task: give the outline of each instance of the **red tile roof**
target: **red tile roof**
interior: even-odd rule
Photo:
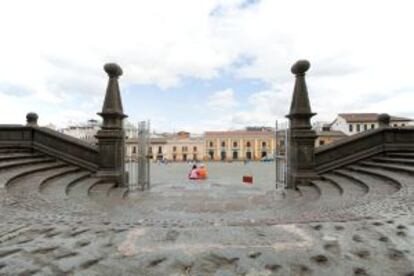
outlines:
[[[341,113],[337,115],[343,118],[348,122],[352,123],[353,122],[378,122],[378,117],[379,113]],[[391,121],[412,121],[412,119],[403,117],[391,116]]]

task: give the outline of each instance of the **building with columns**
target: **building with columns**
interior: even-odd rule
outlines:
[[[215,161],[228,161],[258,160],[267,157],[272,159],[275,148],[275,139],[273,131],[265,130],[260,131],[238,130],[236,131],[209,131],[204,133],[204,143],[206,160]]]

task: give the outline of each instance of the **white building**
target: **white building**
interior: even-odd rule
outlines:
[[[86,123],[83,124],[71,125],[59,131],[63,133],[74,137],[80,139],[84,140],[91,143],[95,143],[97,141],[96,140],[95,136],[97,132],[101,127],[101,123],[96,120],[92,119],[91,119],[86,122]]]
[[[366,130],[378,128],[379,125],[378,120],[378,113],[341,113],[337,115],[337,117],[331,124],[330,129],[336,131],[340,131],[348,135],[352,135]],[[414,121],[412,119],[401,117],[391,116],[390,125],[394,127],[403,127],[409,125]]]

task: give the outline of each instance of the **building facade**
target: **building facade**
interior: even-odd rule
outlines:
[[[60,132],[85,141],[94,144],[97,142],[95,136],[100,128],[101,128],[101,123],[96,120],[92,119],[89,120],[83,124],[71,125],[67,127],[60,130]]]
[[[324,130],[320,131],[316,131],[316,134],[317,136],[315,140],[315,147],[317,147],[329,144],[333,142],[344,138],[348,136],[344,134],[344,133],[340,131],[328,130]]]
[[[186,132],[179,132],[176,134],[165,134],[163,135],[151,134],[149,147],[148,148],[148,157],[153,161],[159,160],[176,162],[199,161],[204,160],[204,142],[202,137],[191,137],[190,133]],[[138,138],[133,137],[126,140],[126,156],[127,160],[137,160],[138,156]]]
[[[262,131],[253,131],[243,130],[241,131],[213,131],[205,132],[204,137],[205,156],[206,160],[215,161],[228,161],[259,160],[263,158],[272,158],[275,150],[275,141],[274,132],[266,130]]]
[[[166,160],[176,162],[181,161],[185,162],[188,161],[201,161],[205,159],[204,150],[204,144],[203,137],[191,137],[190,133],[182,131],[167,137],[166,154]]]
[[[330,124],[330,129],[336,131],[341,131],[347,135],[351,135],[359,133],[366,130],[375,129],[379,127],[378,120],[378,113],[342,113],[337,115],[337,118]],[[413,120],[408,118],[392,116],[391,115],[390,126],[395,127],[403,127],[412,124]]]

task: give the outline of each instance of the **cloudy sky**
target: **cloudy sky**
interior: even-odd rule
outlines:
[[[53,123],[59,127],[93,118],[101,108],[107,79],[102,67],[105,62],[118,62],[125,72],[120,79],[125,112],[131,122],[150,118],[153,128],[164,131],[185,130],[198,132],[214,129],[233,129],[251,125],[274,125],[275,119],[283,119],[288,112],[294,79],[290,71],[291,65],[298,59],[308,58],[312,65],[306,77],[313,111],[318,113],[314,120],[331,120],[339,112],[386,112],[397,115],[414,117],[414,40],[413,31],[414,21],[412,1],[393,0],[387,1],[288,0],[173,0],[130,1],[78,0],[63,1],[47,0],[9,0],[0,3],[0,123],[24,123],[26,113],[33,110],[39,114],[41,124]]]

